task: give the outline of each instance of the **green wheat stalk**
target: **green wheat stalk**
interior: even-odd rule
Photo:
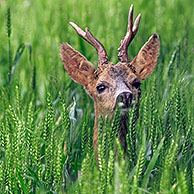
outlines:
[[[107,158],[106,152],[107,134],[108,133],[107,130],[108,130],[107,125],[108,121],[108,117],[105,117],[103,122],[103,120],[101,116],[99,119],[98,130],[98,158],[99,174],[99,183],[98,192],[103,194],[104,193],[105,193],[107,182],[106,178],[107,168],[107,162],[106,158]]]
[[[14,170],[13,157],[15,157],[12,151],[13,148],[11,147],[13,146],[11,140],[10,142],[11,137],[10,139],[10,135],[8,132],[6,140],[7,144],[6,149],[6,164],[4,174],[5,191],[6,190],[12,192],[13,192],[13,189],[15,185],[13,181],[14,177],[14,172],[13,172]],[[9,130],[9,128],[6,128],[7,129]],[[8,127],[8,125],[6,126]]]
[[[186,156],[189,150],[189,148],[191,145],[191,140],[190,139],[192,135],[192,128],[191,124],[188,128],[187,132],[185,136],[184,142],[182,148],[182,154],[185,161],[186,163],[187,157]]]
[[[152,146],[152,154],[153,154],[157,146],[157,142],[158,128],[158,124],[159,124],[157,116],[158,114],[158,112],[156,108],[156,85],[154,84],[152,88],[152,91],[150,95],[150,119],[151,123],[150,134],[150,138]]]
[[[164,147],[164,151],[168,149],[170,145],[170,141],[173,135],[172,130],[171,124],[172,112],[172,101],[170,100],[171,101],[167,101],[165,104],[165,108],[164,127],[163,135],[165,136]]]
[[[85,153],[86,148],[85,150],[87,144],[88,134],[88,130],[86,122],[84,121],[82,125],[81,136],[81,149],[83,157]]]
[[[178,86],[175,91],[175,121],[178,134],[179,133],[183,132],[182,131],[182,119],[181,115],[182,117],[181,102],[181,97],[180,90],[179,86]]]
[[[32,164],[32,152],[33,154],[32,141],[33,137],[32,133],[34,132],[33,127],[33,123],[34,119],[33,118],[32,103],[31,101],[28,107],[27,116],[26,124],[25,128],[26,126],[25,132],[26,146],[28,150],[29,157],[28,164],[30,167]]]
[[[194,190],[194,167],[192,173],[193,177],[192,175],[192,180],[193,192]]]
[[[11,14],[10,7],[8,7],[7,10],[7,22],[6,20],[7,29],[8,45],[8,83],[10,83],[11,79],[12,61],[11,52],[11,41],[10,39],[12,30],[11,32]]]
[[[144,100],[144,104],[143,115],[144,131],[145,131],[146,139],[149,137],[149,125],[150,127],[149,122],[149,109],[148,105],[149,103],[148,96],[146,96]]]
[[[120,164],[118,169],[119,173],[119,178],[121,183],[120,186],[120,193],[127,193],[131,192],[131,190],[129,186],[129,180],[128,173],[126,173],[126,166],[127,168],[126,163],[126,161],[122,158],[119,164]]]
[[[129,116],[128,133],[126,137],[127,143],[127,150],[129,154],[130,166],[131,169],[135,164],[137,158],[136,153],[136,142],[137,138],[136,129],[137,111],[138,111],[136,106],[133,106],[129,112]]]
[[[92,128],[88,128],[88,137],[87,148],[87,152],[92,158],[93,152],[93,147],[92,134],[92,130],[93,132]]]
[[[4,180],[4,172],[5,166],[3,160],[0,160],[0,188],[2,189],[3,188]]]
[[[53,162],[54,150],[55,146],[54,137],[54,110],[52,104],[51,98],[49,92],[47,95],[47,104],[48,108],[47,117],[47,122],[45,124],[47,136],[48,136],[47,139],[48,142],[46,142],[45,146],[45,158],[46,172],[45,177],[47,184],[51,184],[52,180],[51,171],[52,173],[53,165],[52,167]],[[49,144],[47,145],[46,145],[47,143]]]
[[[114,113],[113,120],[111,123],[111,126],[108,139],[108,145],[110,150],[113,150],[115,136],[118,134],[120,125],[121,114],[119,108],[117,107]]]
[[[169,183],[172,178],[171,174],[173,165],[175,161],[178,147],[178,144],[174,141],[176,140],[172,139],[170,147],[167,155],[165,159],[165,162],[163,167],[162,176],[160,182],[160,191],[165,193],[169,191]]]
[[[188,194],[189,193],[188,190],[186,180],[185,173],[181,172],[179,172],[178,176],[177,174],[178,179],[178,183],[177,187],[178,193],[184,194]]]
[[[143,169],[144,161],[144,150],[143,146],[142,146],[139,152],[139,156],[137,160],[136,169],[136,171],[133,179],[132,192],[132,193],[136,194],[134,193],[138,193],[138,186],[140,181],[141,181]]]
[[[62,135],[62,136],[56,148],[58,148],[55,151],[55,158],[53,168],[53,174],[54,182],[53,180],[54,188],[57,189],[59,184],[61,183],[62,175],[62,165],[63,149],[64,135]]]
[[[109,155],[109,157],[107,169],[107,184],[110,185],[112,184],[114,172],[114,154],[113,150],[110,150]]]

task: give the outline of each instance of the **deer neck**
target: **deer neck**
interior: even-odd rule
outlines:
[[[126,136],[128,132],[128,127],[129,115],[127,110],[125,113],[121,115],[120,121],[119,132],[119,139],[123,148],[125,153],[127,148]],[[94,129],[93,140],[94,150],[97,150],[98,138],[98,127],[99,117],[102,116],[104,117],[106,114],[107,113],[102,110],[101,110],[95,105],[94,104],[95,110],[95,116]],[[135,108],[135,122],[137,121],[139,114],[139,100],[141,93],[141,91],[139,91],[136,101]],[[110,119],[113,115],[113,112],[108,115]]]

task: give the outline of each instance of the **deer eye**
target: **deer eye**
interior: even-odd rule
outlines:
[[[98,93],[100,94],[105,91],[106,87],[107,88],[104,84],[101,84],[96,87]]]

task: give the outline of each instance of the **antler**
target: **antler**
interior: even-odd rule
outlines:
[[[128,54],[127,49],[128,51],[128,47],[131,42],[135,36],[138,29],[139,22],[141,17],[141,14],[138,15],[134,23],[134,26],[133,23],[133,5],[131,5],[128,18],[128,25],[127,32],[125,36],[122,41],[121,41],[119,49],[118,47],[119,55],[118,53],[118,58],[121,62],[125,62],[129,63]]]
[[[96,50],[98,54],[98,61],[99,65],[97,66],[101,67],[103,64],[107,64],[108,62],[108,57],[106,51],[104,47],[92,34],[87,27],[86,29],[85,27],[85,32],[74,23],[72,22],[69,23],[72,25],[72,26],[77,32],[79,36],[80,36],[93,46]]]

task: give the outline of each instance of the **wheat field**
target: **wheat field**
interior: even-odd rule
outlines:
[[[194,74],[194,0],[152,0],[148,1],[138,0],[134,1],[122,0],[93,1],[89,0],[57,0],[53,1],[45,0],[0,0],[0,7],[0,147],[0,193],[29,194],[42,193],[54,193],[80,194],[84,193],[115,194],[137,193],[190,194],[194,192]],[[127,140],[127,157],[123,152],[118,137],[120,113],[116,111],[112,120],[99,118],[98,158],[97,162],[92,143],[94,116],[93,102],[81,86],[71,80],[65,71],[59,55],[59,47],[62,42],[67,42],[84,55],[91,62],[97,67],[97,55],[95,50],[76,34],[68,22],[73,21],[82,28],[88,27],[93,34],[102,42],[106,49],[110,60],[116,64],[119,44],[126,32],[128,12],[131,4],[134,4],[134,15],[142,14],[138,32],[128,51],[131,60],[136,55],[141,47],[155,31],[159,34],[161,43],[159,59],[156,68],[150,77],[143,81],[141,87],[142,94],[140,99],[139,120],[135,122],[136,109],[132,107],[129,113],[129,118]]]

